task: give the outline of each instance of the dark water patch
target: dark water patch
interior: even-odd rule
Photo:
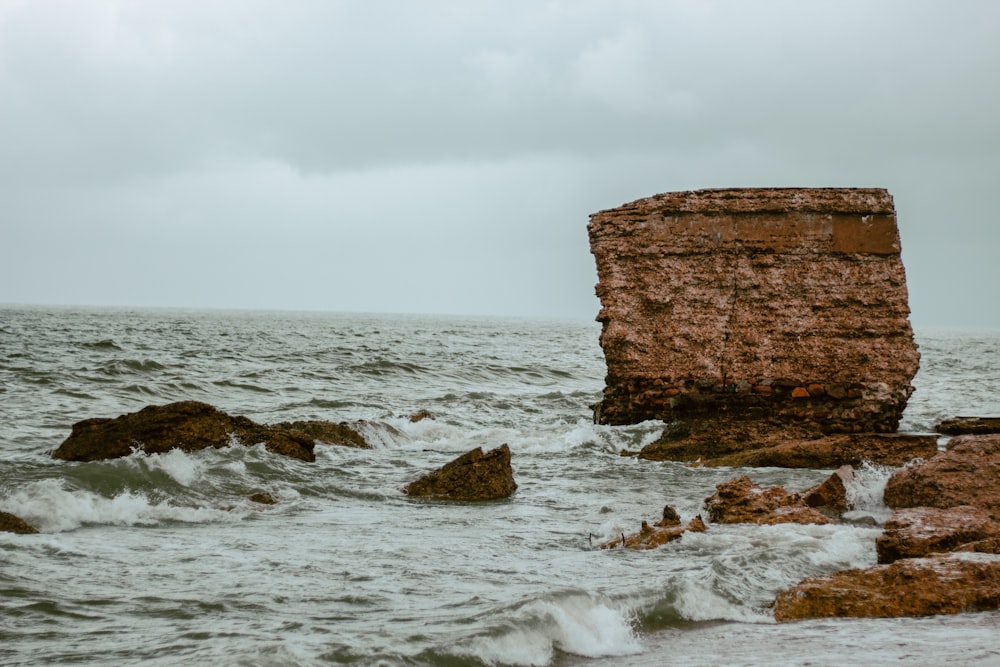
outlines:
[[[123,349],[117,342],[112,339],[104,339],[99,341],[89,342],[84,342],[80,343],[80,347],[92,349],[105,350],[116,350],[120,351]]]
[[[214,381],[212,384],[218,387],[230,388],[237,389],[259,393],[275,393],[272,389],[254,384],[248,383],[243,383],[230,380],[222,380],[220,381]]]
[[[85,400],[94,400],[96,397],[91,394],[81,391],[77,391],[67,388],[58,388],[52,391],[53,393],[80,399]]]
[[[167,367],[154,360],[150,359],[116,359],[99,364],[96,370],[102,374],[114,377],[139,373],[140,374],[150,373],[163,370]]]

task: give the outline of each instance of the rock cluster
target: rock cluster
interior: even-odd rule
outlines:
[[[845,482],[853,478],[853,470],[848,466],[844,466],[833,473],[826,481],[808,490],[792,493],[780,486],[762,487],[753,483],[749,476],[743,475],[716,486],[717,492],[705,500],[705,507],[712,523],[752,523],[760,525],[770,525],[782,523],[826,524],[839,522],[839,516],[850,509],[847,502]]]
[[[681,525],[681,521],[678,515],[668,505],[664,512],[664,518],[656,524],[652,525],[642,520],[639,532],[629,535],[621,534],[620,538],[613,539],[600,545],[601,549],[625,548],[639,550],[653,549],[679,539],[687,532],[706,532],[707,526],[698,514],[685,525]],[[670,510],[671,514],[666,511]]]
[[[235,441],[248,445],[263,443],[268,451],[306,461],[315,461],[313,450],[316,441],[360,447],[368,447],[363,438],[347,425],[321,421],[263,425],[241,416],[231,416],[208,404],[195,401],[183,401],[160,406],[148,406],[139,411],[114,418],[92,418],[74,424],[70,435],[52,454],[53,458],[72,461],[95,461],[126,456],[137,450],[149,454],[166,452],[175,449],[189,451],[230,446]]]
[[[774,430],[820,434],[895,431],[910,394],[919,358],[908,317],[908,300],[892,197],[883,189],[734,189],[665,193],[592,215],[588,228],[599,277],[601,340],[608,368],[603,399],[594,409],[599,423],[622,424],[654,419],[685,422],[693,430],[709,431],[714,424],[745,423]]]
[[[466,453],[435,471],[431,472],[406,486],[404,492],[409,496],[453,500],[490,500],[504,498],[512,495],[517,488],[513,475],[510,450],[507,444],[504,444],[486,453],[480,447]]]
[[[850,570],[808,579],[776,598],[774,615],[779,621],[836,616],[893,617],[965,612],[1000,608],[1000,488],[996,484],[1000,470],[1000,435],[958,436],[949,442],[947,450],[897,470],[886,485],[885,500],[895,511],[876,543],[879,566],[867,569]]]

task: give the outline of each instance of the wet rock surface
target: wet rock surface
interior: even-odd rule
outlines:
[[[884,532],[876,541],[878,563],[890,563],[900,559],[922,557],[934,553],[953,551],[965,545],[993,538],[1000,537],[1000,524],[992,519],[986,511],[970,506],[960,506],[947,509],[924,507],[897,509],[885,525]]]
[[[316,460],[313,451],[316,439],[333,444],[347,444],[351,446],[363,446],[364,439],[348,427],[327,422],[299,422],[264,426],[242,416],[232,416],[208,404],[195,401],[182,401],[160,406],[148,406],[139,411],[114,418],[97,418],[84,420],[73,425],[71,434],[52,454],[53,458],[72,461],[93,461],[127,456],[136,450],[149,454],[162,453],[175,449],[186,451],[226,447],[238,442],[248,446],[262,442],[270,452],[306,461]]]
[[[898,467],[916,458],[926,458],[936,454],[938,436],[934,434],[865,433],[823,435],[814,429],[788,428],[776,432],[768,425],[756,425],[751,422],[740,421],[724,425],[716,423],[706,431],[687,431],[687,435],[678,437],[675,429],[668,427],[661,438],[646,446],[638,453],[639,458],[650,460],[694,461],[705,466],[815,468],[836,468],[843,465],[859,465],[865,462]]]
[[[1000,555],[968,552],[933,556],[928,558],[904,559],[871,568],[848,570],[821,577],[812,577],[776,597],[774,608],[775,619],[781,622],[796,620],[833,617],[905,617],[962,613],[996,609],[1000,604]]]
[[[39,531],[17,516],[8,512],[0,511],[0,532],[9,532],[19,534],[35,534]]]
[[[466,453],[437,470],[426,475],[406,486],[404,492],[409,496],[455,500],[490,500],[504,498],[512,495],[517,488],[513,475],[509,446],[505,444],[485,453],[480,447]]]
[[[696,515],[688,524],[681,526],[679,517],[676,522],[671,518],[662,520],[655,525],[650,525],[646,521],[642,522],[638,533],[628,535],[622,534],[619,538],[608,541],[600,545],[601,549],[627,548],[637,550],[643,550],[654,549],[670,542],[680,539],[686,532],[705,532],[707,527],[700,515]]]
[[[782,486],[763,487],[753,483],[749,476],[740,476],[716,486],[716,493],[705,499],[705,507],[712,523],[751,523],[761,525],[788,523],[824,524],[839,523],[839,515],[848,508],[844,479],[853,474],[848,466],[837,471],[827,480],[813,488],[800,492],[789,492]]]
[[[1000,417],[956,417],[940,422],[934,429],[939,433],[950,435],[972,435],[991,434],[1000,433]]]
[[[598,423],[625,424],[648,420],[679,421],[707,433],[721,420],[748,420],[794,437],[806,427],[820,433],[894,432],[910,394],[919,359],[908,317],[908,299],[892,197],[883,189],[798,189],[762,188],[664,193],[592,215],[588,228],[599,277],[601,340],[608,368],[603,399],[594,409]]]
[[[895,472],[887,483],[884,495],[885,503],[892,508],[919,507],[933,507],[943,509],[965,505],[970,505],[984,510],[995,520],[1000,520],[1000,459],[1000,434],[986,435],[969,435],[957,436],[947,443],[947,449],[921,462],[906,466]]]

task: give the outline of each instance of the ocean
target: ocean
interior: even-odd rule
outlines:
[[[271,312],[0,307],[0,509],[17,514],[42,531],[36,535],[0,534],[0,665],[877,665],[1000,664],[1000,612],[883,620],[828,620],[776,625],[768,608],[775,595],[808,576],[875,564],[876,526],[713,526],[651,551],[598,550],[596,544],[659,518],[667,503],[689,521],[720,482],[748,473],[755,482],[800,490],[827,478],[831,470],[703,469],[620,456],[657,438],[663,425],[596,426],[588,406],[600,398],[605,370],[597,323],[578,320]],[[77,422],[190,398],[263,423],[311,419],[359,422],[373,450],[318,445],[314,464],[272,455],[255,443],[195,453],[141,454],[106,462],[68,463],[49,458]],[[958,415],[1000,415],[1000,331],[916,330],[923,360],[901,430],[927,433],[941,419]],[[508,443],[518,490],[510,499],[477,504],[414,500],[401,487],[474,447],[492,448]],[[857,508],[851,516],[886,520],[880,493],[891,470],[864,467],[849,491]],[[258,505],[247,497],[260,489],[275,495],[276,505]],[[422,409],[435,417],[414,423],[408,417]]]

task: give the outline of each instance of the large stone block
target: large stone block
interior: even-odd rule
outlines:
[[[661,194],[592,215],[588,229],[599,278],[601,341],[608,366],[604,398],[595,408],[596,422],[623,425],[650,419],[691,422],[718,418],[806,426],[822,433],[895,431],[910,394],[920,359],[909,322],[908,297],[892,198],[885,189],[721,189]]]

